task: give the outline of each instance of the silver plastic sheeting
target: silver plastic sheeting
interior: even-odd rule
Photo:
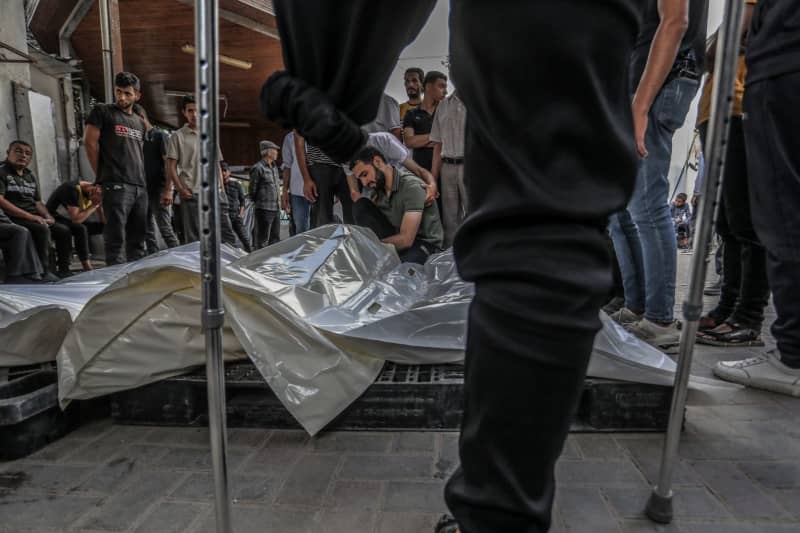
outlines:
[[[366,390],[375,381],[385,360],[402,363],[441,363],[462,361],[468,308],[474,287],[458,278],[451,252],[435,255],[423,266],[401,263],[392,247],[380,243],[371,231],[354,226],[324,226],[245,256],[224,247],[223,291],[226,316],[224,351],[227,359],[250,357],[279,399],[308,432],[314,435]],[[56,285],[36,287],[40,292],[26,299],[30,287],[0,290],[0,343],[23,354],[26,341],[46,353],[57,353],[61,405],[72,399],[88,398],[136,387],[178,374],[205,361],[200,315],[199,250],[197,244],[169,250],[130,264],[76,277]],[[669,385],[676,365],[667,356],[634,338],[605,317],[596,341],[589,372],[592,376]],[[37,320],[37,314],[53,315],[58,310],[64,335],[48,335],[49,347],[43,339],[21,333],[14,325]]]

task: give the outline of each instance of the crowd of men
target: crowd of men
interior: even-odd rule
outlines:
[[[451,245],[456,229],[468,211],[463,176],[463,135],[466,110],[456,93],[447,98],[447,75],[411,67],[403,75],[408,100],[401,105],[385,93],[375,121],[362,127],[369,135],[367,145],[376,152],[369,162],[378,179],[368,180],[357,175],[348,164],[339,164],[294,132],[287,133],[281,147],[268,139],[258,142],[261,158],[250,167],[247,194],[218,149],[222,242],[252,252],[281,240],[281,210],[288,215],[291,235],[334,222],[368,224],[382,239],[393,244],[403,259],[424,262],[428,255]],[[97,104],[87,118],[84,144],[89,163],[97,178],[92,183],[81,180],[60,185],[45,204],[41,198],[38,181],[27,167],[33,158],[32,145],[21,140],[12,142],[2,167],[0,236],[6,259],[7,283],[51,282],[71,275],[72,253],[76,252],[83,270],[91,270],[90,235],[103,234],[105,265],[133,261],[158,251],[161,241],[167,248],[199,240],[199,189],[197,104],[189,94],[180,102],[184,124],[170,135],[152,124],[140,101],[141,95],[140,79],[132,73],[122,72],[115,77],[114,104]],[[388,217],[375,227],[374,217],[365,217],[364,201],[357,217],[353,208],[363,199],[383,208]],[[245,224],[245,205],[252,203],[252,223]],[[392,194],[401,183],[408,194]],[[336,217],[334,206],[338,203],[342,214]],[[425,246],[416,245],[424,233]],[[393,238],[402,234],[411,238]]]

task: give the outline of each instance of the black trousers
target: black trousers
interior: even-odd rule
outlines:
[[[354,224],[371,229],[376,235],[381,240],[396,234],[399,232],[399,228],[394,227],[386,217],[373,202],[366,198],[362,197],[353,205]],[[421,239],[415,239],[411,247],[398,252],[401,261],[412,263],[424,264],[431,253],[437,252],[442,250]]]
[[[731,117],[722,190],[722,202],[718,209],[717,231],[723,242],[723,277],[719,304],[709,314],[717,319],[724,319],[733,324],[760,331],[764,320],[764,313],[769,297],[769,288],[766,269],[766,251],[761,244],[753,226],[750,203],[750,178],[742,117]],[[700,126],[701,143],[705,144],[707,122]],[[760,179],[756,173],[755,179]]]
[[[234,213],[229,211],[229,216],[231,227],[241,242],[245,251],[250,252],[252,251],[251,240],[243,224],[243,221],[238,212]]]
[[[254,249],[260,249],[280,241],[280,212],[278,211],[259,209],[255,208],[254,226],[255,240]]]
[[[748,85],[744,99],[744,109],[746,114],[745,135],[749,171],[753,179],[749,181],[750,203],[754,228],[767,253],[767,273],[777,317],[771,328],[784,364],[794,368],[800,368],[800,271],[800,158],[800,132],[797,128],[795,110],[800,109],[800,71]]]
[[[98,222],[82,223],[78,224],[69,219],[59,216],[55,216],[55,222],[51,227],[51,232],[55,241],[57,258],[56,263],[58,271],[65,272],[69,270],[74,241],[75,250],[80,260],[85,261],[89,260],[90,252],[89,239],[90,235],[103,234],[103,224]]]
[[[147,253],[151,254],[158,251],[158,245],[156,235],[156,227],[165,244],[168,248],[176,247],[180,244],[172,226],[172,211],[171,206],[166,206],[161,204],[160,191],[149,193],[148,204],[146,243]]]
[[[10,217],[12,222],[27,229],[33,241],[36,252],[44,271],[48,271],[51,267],[50,262],[50,256],[51,240],[53,236],[51,232],[51,226],[32,221],[25,219],[14,217]]]
[[[3,256],[7,276],[26,276],[43,273],[43,269],[33,238],[27,228],[11,222],[0,222],[0,248],[3,252]]]
[[[227,204],[220,204],[220,232],[221,242],[232,246],[238,248],[244,249],[244,245],[240,240],[233,228]]]
[[[122,183],[103,183],[103,208],[106,219],[106,223],[104,227],[105,257],[107,266],[140,259],[146,255],[145,241],[147,229],[148,195],[145,187]],[[126,252],[123,257],[123,246]]]
[[[316,185],[318,197],[311,209],[311,224],[312,228],[334,223],[333,207],[336,196],[341,202],[345,224],[353,224],[352,203],[349,187],[342,167],[323,164],[315,164],[308,167],[312,179]]]
[[[465,178],[470,194],[470,214],[456,235],[454,248],[461,276],[476,283],[476,294],[470,310],[465,365],[464,413],[459,449],[461,464],[446,486],[445,499],[464,533],[531,533],[548,531],[554,492],[554,469],[578,402],[595,334],[600,329],[599,310],[611,287],[610,259],[604,234],[609,215],[624,208],[632,192],[637,164],[627,81],[628,61],[638,30],[640,3],[633,0],[576,0],[493,3],[454,0],[450,17],[450,48],[453,80],[467,109]],[[371,120],[398,55],[426,20],[434,1],[380,3],[369,0],[347,2],[275,0],[287,70],[328,93],[330,100],[359,124]],[[536,128],[526,125],[530,117],[536,117]],[[336,35],[351,35],[344,44]]]

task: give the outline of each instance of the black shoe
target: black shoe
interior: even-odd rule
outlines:
[[[32,275],[18,276],[7,276],[4,283],[7,284],[39,284],[44,283],[39,274],[30,274]]]
[[[59,278],[62,279],[70,277],[76,274],[74,274],[74,273],[69,270],[58,270],[55,275]]]
[[[54,274],[50,272],[44,272],[41,276],[41,281],[47,283],[55,283],[60,281],[61,279],[59,277]]]
[[[434,533],[456,533],[459,527],[457,523],[453,517],[448,515],[443,515],[438,522],[435,528]]]

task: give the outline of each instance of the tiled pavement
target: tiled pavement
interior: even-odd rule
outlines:
[[[623,532],[740,533],[800,532],[800,400],[757,391],[742,390],[691,399],[675,477],[676,522],[668,527],[655,526],[643,517],[642,509],[656,475],[663,436],[652,434],[571,434],[557,472],[559,487],[552,531],[587,533]],[[370,433],[336,432],[309,439],[303,432],[231,429],[229,436],[234,525],[237,532],[428,533],[443,509],[442,485],[456,464],[456,433]],[[0,464],[0,532],[128,532],[187,533],[215,531],[206,429],[118,426],[102,421],[83,427],[24,460]],[[697,355],[694,373],[710,377],[714,361],[742,357],[748,350],[724,350],[701,347]]]

